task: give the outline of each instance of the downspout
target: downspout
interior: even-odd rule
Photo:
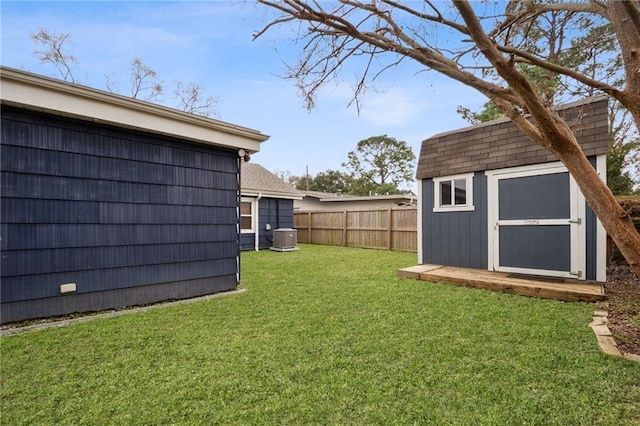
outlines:
[[[241,174],[241,169],[243,158],[245,154],[244,150],[238,150],[237,167],[237,189],[236,211],[237,221],[237,255],[236,260],[237,266],[237,270],[236,274],[237,278],[237,285],[241,282],[241,225],[241,201],[242,197]]]
[[[256,204],[255,219],[255,226],[254,241],[254,245],[255,251],[259,251],[260,226],[259,213],[259,209],[260,201],[262,197],[262,193],[258,193]]]

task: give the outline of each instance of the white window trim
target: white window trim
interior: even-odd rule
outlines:
[[[251,229],[241,229],[241,234],[252,234],[256,233],[257,225],[256,227],[257,207],[257,200],[254,198],[248,198],[242,197],[240,202],[247,202],[251,203],[251,210],[252,214],[251,221]],[[242,210],[240,207],[240,219],[242,216]]]
[[[469,173],[463,174],[433,178],[434,191],[433,212],[445,212],[468,211],[474,211],[475,209],[473,201],[473,183],[474,173]],[[444,181],[462,180],[463,178],[466,182],[466,204],[462,205],[452,205],[440,206],[440,183]]]
[[[606,282],[606,244],[607,234],[599,218],[596,216],[597,225],[596,226],[596,257],[596,280],[600,282]],[[607,178],[606,155],[600,155],[596,157],[596,169],[601,179],[606,185]]]

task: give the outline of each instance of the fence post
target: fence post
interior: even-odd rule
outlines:
[[[392,218],[392,214],[393,212],[391,208],[388,208],[387,213],[387,248],[388,250],[392,250],[392,225],[393,223]]]
[[[312,242],[312,213],[310,212],[307,213],[308,217],[308,225],[307,223],[308,229],[308,243],[311,244]]]
[[[342,239],[343,243],[342,245],[346,247],[347,245],[347,233],[348,215],[348,211],[344,209],[343,220],[343,226]]]

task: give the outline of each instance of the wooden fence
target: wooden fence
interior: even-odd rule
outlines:
[[[297,230],[297,242],[318,244],[368,248],[374,248],[412,252],[417,252],[417,209],[389,209],[363,210],[294,212],[294,226]]]
[[[327,211],[294,212],[294,226],[297,230],[297,238],[299,243],[307,243],[384,249],[413,252],[417,252],[417,209],[379,209],[375,210]],[[640,198],[620,199],[619,201],[623,208],[630,213],[638,230],[640,231]],[[610,237],[607,237],[607,264],[615,264],[626,263],[624,259]]]

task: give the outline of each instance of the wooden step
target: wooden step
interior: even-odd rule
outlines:
[[[599,283],[574,280],[564,280],[564,282],[557,282],[541,277],[524,277],[500,272],[436,265],[418,265],[413,267],[403,269],[398,271],[398,276],[433,282],[438,282],[495,291],[556,300],[592,302],[604,300],[605,296],[603,285]]]

